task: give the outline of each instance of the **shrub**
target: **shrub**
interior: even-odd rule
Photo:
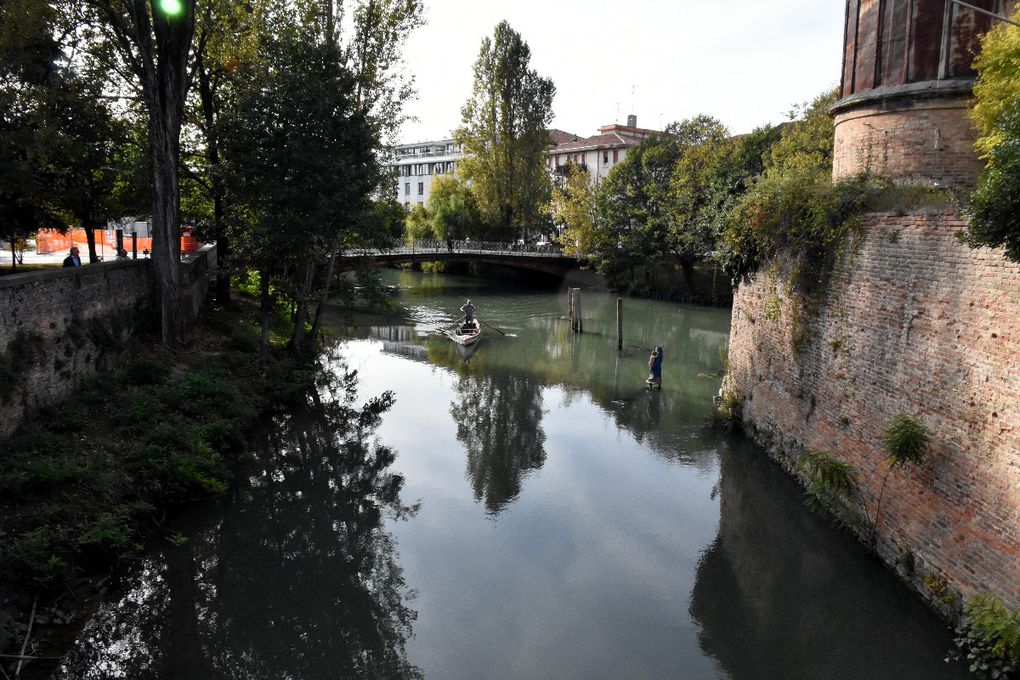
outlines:
[[[164,362],[152,357],[144,356],[140,356],[128,363],[125,370],[128,378],[132,384],[143,385],[148,385],[159,384],[164,382],[168,373],[168,369]]]
[[[1020,609],[1010,612],[998,597],[987,594],[975,597],[964,606],[965,620],[956,630],[955,643],[969,664],[969,670],[975,677],[994,680],[1005,680],[1014,676],[1020,665]],[[951,654],[949,658],[959,658],[959,654]]]
[[[901,414],[895,417],[884,433],[883,440],[887,461],[891,467],[902,467],[911,463],[917,465],[921,464],[929,448],[931,434],[928,428],[917,420],[909,416]]]

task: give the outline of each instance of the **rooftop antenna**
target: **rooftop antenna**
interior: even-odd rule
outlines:
[[[629,113],[633,114],[636,113],[635,104],[635,86],[632,82],[632,93],[631,112]]]
[[[615,123],[619,123],[620,119],[620,104],[618,100],[616,103],[616,116],[614,121]]]

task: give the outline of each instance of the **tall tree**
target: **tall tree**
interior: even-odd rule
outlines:
[[[226,166],[229,206],[238,252],[249,266],[261,272],[263,311],[262,356],[266,359],[270,282],[275,277],[287,277],[297,311],[290,345],[296,354],[302,353],[311,290],[317,264],[354,234],[352,227],[372,211],[371,192],[381,183],[380,166],[375,160],[376,134],[357,98],[357,80],[345,64],[336,42],[324,38],[317,20],[287,26],[283,12],[277,17],[270,8],[265,21],[276,29],[260,33],[255,59],[239,68],[235,92],[221,127]]]
[[[484,38],[474,69],[473,94],[462,109],[462,127],[455,132],[456,140],[463,145],[466,158],[461,165],[462,176],[471,182],[484,216],[492,224],[499,238],[511,239],[516,232],[524,236],[544,219],[543,210],[550,195],[550,181],[545,168],[545,153],[548,147],[547,127],[552,119],[552,101],[556,88],[550,79],[542,77],[530,67],[531,50],[519,34],[505,20],[496,26],[493,36]]]
[[[180,142],[186,96],[190,86],[189,57],[194,31],[197,0],[85,0],[95,10],[116,48],[122,67],[139,87],[148,117],[148,129],[152,163],[153,219],[153,255],[162,320],[163,343],[174,347],[183,341],[184,321],[181,300],[180,245],[180,191],[179,180]]]

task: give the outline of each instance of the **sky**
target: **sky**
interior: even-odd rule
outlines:
[[[845,6],[841,0],[452,0],[425,0],[427,24],[410,37],[403,54],[414,77],[419,99],[408,103],[407,112],[418,119],[405,124],[399,139],[405,143],[445,138],[460,124],[460,109],[472,91],[472,67],[484,36],[490,35],[498,22],[506,18],[532,49],[531,67],[556,84],[553,127],[584,136],[596,134],[601,125],[626,121],[627,114],[636,113],[639,126],[660,129],[667,123],[705,113],[720,119],[734,134],[745,133],[760,125],[784,121],[793,105],[805,102],[839,83]]]

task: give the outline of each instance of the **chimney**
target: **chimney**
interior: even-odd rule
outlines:
[[[627,118],[627,127],[637,128],[637,118],[635,114],[630,114]]]

